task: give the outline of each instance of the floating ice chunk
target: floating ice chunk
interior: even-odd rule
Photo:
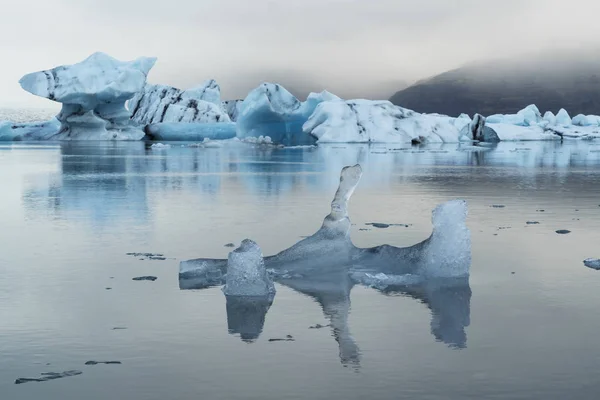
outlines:
[[[466,219],[468,212],[466,200],[455,200],[436,207],[432,214],[433,232],[431,237],[424,242],[423,255],[419,272],[430,277],[454,278],[468,276],[471,263],[471,235],[466,223]]]
[[[577,126],[585,127],[588,126],[598,126],[599,124],[599,117],[594,115],[588,115],[588,116],[581,114],[576,115],[578,116],[573,117],[572,121],[572,125]]]
[[[267,136],[263,136],[261,135],[257,137],[246,137],[242,139],[242,142],[252,144],[258,144],[269,145],[273,144],[271,137]]]
[[[268,83],[263,83],[257,88],[250,92],[240,106],[237,118],[237,133],[240,138],[264,136],[269,136],[276,144],[291,145],[310,145],[315,143],[315,139],[303,132],[302,127],[317,106],[322,102],[339,98],[327,92],[316,94],[310,94],[304,103],[300,102],[297,98],[280,85]]]
[[[584,265],[589,268],[597,270],[600,270],[600,259],[595,259],[592,258],[584,260]]]
[[[130,124],[130,113],[125,107],[125,103],[144,87],[148,73],[157,59],[143,57],[131,62],[122,62],[102,53],[96,53],[77,64],[57,67],[53,69],[27,74],[19,81],[23,89],[31,93],[64,104],[57,118],[61,123],[60,130],[50,139],[59,140],[89,139],[112,140],[140,140],[143,136],[143,132]]]
[[[337,142],[346,143],[367,143],[371,142],[390,143],[428,143],[458,142],[464,128],[469,125],[470,119],[462,118],[456,118],[435,114],[422,114],[394,105],[388,101],[354,100],[347,101],[329,101],[319,104],[303,127],[303,131],[318,139],[319,143]]]
[[[139,125],[145,125],[157,123],[225,123],[232,122],[222,106],[220,100],[220,87],[214,80],[208,80],[200,86],[186,90],[182,90],[169,86],[147,84],[134,98],[129,101],[128,106],[132,113],[132,121]]]
[[[489,123],[489,119],[486,125],[486,130],[483,135],[490,138],[499,138],[495,140],[486,139],[485,141],[527,141],[550,140],[560,140],[560,136],[555,134],[551,131],[546,130],[541,126],[537,125],[527,126],[516,125],[504,123]]]
[[[489,116],[487,118],[488,123],[499,123],[515,125],[522,126],[532,126],[536,125],[540,122],[542,118],[541,114],[539,110],[536,106],[532,104],[521,110],[515,114],[497,114]]]
[[[223,290],[227,296],[263,296],[274,295],[275,291],[274,285],[267,273],[262,253],[258,245],[252,241],[247,239],[241,242],[240,247],[230,253],[228,258],[226,284]]]
[[[547,122],[547,124],[551,126],[556,124],[556,116],[550,111],[548,111],[544,114],[543,119],[543,120]]]
[[[557,114],[556,117],[556,125],[558,125],[566,127],[572,125],[572,120],[567,111],[563,108],[561,108]]]
[[[179,141],[201,141],[206,139],[215,140],[222,140],[234,138],[236,134],[236,127],[234,123],[157,123],[146,126],[145,131],[148,138],[152,140]]]
[[[153,149],[161,149],[170,148],[171,146],[170,144],[156,143],[154,144],[152,144],[151,147]]]

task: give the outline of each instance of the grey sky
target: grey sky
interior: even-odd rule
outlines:
[[[597,22],[600,2],[593,0],[233,0],[20,0],[2,6],[3,21],[0,25],[0,49],[3,61],[0,79],[0,106],[51,106],[51,102],[24,92],[18,85],[18,79],[25,73],[80,61],[95,51],[103,51],[119,59],[132,59],[143,55],[159,57],[148,79],[152,82],[185,88],[214,77],[221,84],[224,98],[240,98],[263,80],[278,80],[301,91],[327,89],[343,97],[389,97],[402,82],[411,82],[477,60],[509,56],[560,47],[599,47],[600,26]]]

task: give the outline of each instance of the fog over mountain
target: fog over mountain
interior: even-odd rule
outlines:
[[[497,113],[513,113],[530,104],[536,104],[542,112],[549,110],[555,113],[561,108],[565,108],[573,116],[580,113],[587,114],[600,114],[600,49],[587,50],[553,50],[535,54],[528,54],[510,58],[473,63],[423,80],[397,93],[390,99],[393,103],[422,112],[437,112],[452,115],[457,115],[463,112],[472,114],[476,112],[486,115]]]

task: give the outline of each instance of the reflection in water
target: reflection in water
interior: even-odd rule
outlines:
[[[437,340],[455,348],[467,348],[467,337],[465,329],[470,325],[470,303],[472,292],[467,278],[434,280],[415,286],[394,287],[390,286],[380,291],[388,295],[398,295],[410,297],[420,301],[431,310],[431,333]]]
[[[343,365],[357,367],[360,365],[360,351],[349,332],[350,292],[354,284],[376,285],[384,291],[399,292],[423,301],[432,311],[431,333],[439,340],[455,348],[466,348],[465,327],[469,324],[471,292],[468,283],[471,255],[470,233],[466,225],[466,203],[464,201],[453,201],[437,207],[433,213],[434,230],[430,237],[421,243],[404,249],[387,245],[364,250],[354,246],[350,239],[350,220],[348,215],[348,202],[362,175],[361,166],[346,167],[341,172],[339,187],[331,204],[331,213],[324,219],[322,227],[314,234],[302,240],[284,251],[264,259],[264,266],[270,269],[275,281],[313,298],[321,305],[324,315],[329,320],[333,335],[339,346],[339,355]],[[180,262],[180,289],[198,289],[224,283],[227,279],[228,268],[236,267],[236,275],[238,272],[238,263],[243,266],[257,262],[254,254],[245,261],[237,257],[234,265],[228,265],[231,262],[231,254],[246,254],[240,251],[241,248],[230,254],[230,260],[200,259]],[[238,324],[233,332],[256,334],[249,339],[257,338],[269,306],[261,308],[257,314],[254,298],[241,297],[235,300],[236,307],[230,310],[228,305],[228,321],[242,322],[249,326],[240,327]],[[239,311],[251,310],[249,319],[239,317]],[[242,333],[242,339],[247,340]]]
[[[600,146],[586,142],[502,143],[487,149],[450,145],[399,148],[383,145],[336,145],[307,149],[277,149],[265,147],[237,146],[203,149],[174,146],[159,150],[148,149],[141,143],[61,143],[60,147],[43,150],[59,153],[58,163],[53,157],[50,172],[38,172],[25,177],[21,200],[30,218],[39,218],[40,211],[49,211],[53,218],[68,220],[83,220],[108,229],[123,223],[143,225],[152,223],[155,217],[150,210],[151,197],[159,193],[185,191],[194,196],[216,201],[216,196],[227,192],[226,186],[241,188],[256,195],[276,198],[299,188],[326,189],[332,186],[342,166],[360,162],[366,171],[362,184],[366,188],[385,184],[413,183],[449,195],[467,195],[473,192],[507,196],[523,188],[560,187],[567,191],[581,191],[584,174],[573,173],[573,167],[582,168],[600,165]],[[439,340],[457,349],[466,346],[465,328],[469,323],[471,292],[467,282],[461,282],[440,284],[407,282],[380,290],[384,294],[409,296],[425,303],[432,311],[431,333]],[[327,276],[315,282],[315,277],[287,279],[281,274],[275,280],[317,300],[331,323],[334,335],[340,344],[340,357],[350,363],[359,359],[359,352],[350,335],[347,322],[352,284],[365,281],[352,282],[345,287],[331,287]],[[268,306],[255,304],[245,311],[244,300],[228,302],[229,328],[250,341],[260,334]],[[379,272],[394,274],[381,259],[362,272],[375,275]],[[489,166],[511,168],[510,173],[481,173],[481,169]],[[227,265],[222,265],[213,277],[212,285],[220,284]],[[308,257],[315,266],[333,264],[322,256]],[[181,289],[200,287],[193,279],[181,279]],[[554,197],[561,202],[564,195],[559,191],[546,193],[547,199]],[[467,165],[471,168],[443,168]],[[378,281],[368,285],[380,288]],[[0,148],[4,152],[11,148]]]
[[[272,303],[272,297],[242,296],[226,296],[226,305],[228,328],[230,334],[239,334],[241,339],[246,342],[251,342],[257,339],[262,332],[264,326],[266,315]]]
[[[522,185],[538,186],[555,180],[567,188],[578,185],[579,176],[575,175],[566,180],[565,175],[570,167],[600,166],[600,146],[584,142],[553,142],[514,143],[504,142],[488,148],[458,145],[442,145],[398,148],[386,145],[340,145],[303,149],[280,149],[242,145],[205,149],[182,147],[180,143],[170,148],[154,150],[145,147],[144,143],[61,143],[59,148],[50,151],[60,151],[59,172],[49,172],[46,179],[27,179],[22,198],[25,208],[30,212],[38,212],[42,209],[48,210],[57,218],[85,218],[103,226],[118,223],[123,216],[140,224],[148,223],[150,218],[148,192],[193,191],[200,194],[215,196],[223,191],[223,183],[229,180],[233,184],[240,184],[253,194],[276,197],[303,187],[314,189],[325,189],[334,185],[337,173],[343,166],[360,163],[366,170],[363,186],[368,187],[399,181],[411,182],[464,194],[484,188],[490,193],[504,193],[514,187],[514,174],[485,175],[485,180],[476,168],[456,174],[449,171],[441,171],[425,183],[418,180],[423,170],[440,166],[519,167],[518,172]],[[540,167],[556,169],[553,174],[540,174]]]

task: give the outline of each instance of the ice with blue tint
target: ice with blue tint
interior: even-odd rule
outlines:
[[[520,126],[530,126],[537,125],[542,119],[541,114],[537,106],[532,104],[521,110],[515,114],[498,114],[492,115],[487,117],[487,123],[499,123],[515,125]]]
[[[363,249],[354,246],[350,238],[350,220],[348,214],[348,202],[362,175],[362,169],[359,164],[342,170],[338,189],[331,205],[331,211],[317,232],[275,255],[263,258],[266,268],[273,271],[276,280],[289,280],[299,276],[305,278],[319,276],[325,276],[341,282],[351,276],[365,276],[371,274],[409,275],[418,277],[422,280],[434,278],[460,278],[469,276],[471,260],[471,245],[470,232],[466,225],[467,205],[464,200],[455,200],[438,206],[433,213],[433,233],[428,239],[414,246],[403,248],[386,245]],[[232,252],[229,260],[200,259],[180,262],[180,280],[193,279],[199,287],[222,283],[225,278],[229,279],[228,265],[232,265]],[[239,250],[245,253],[253,249],[254,256],[261,251],[254,243],[249,241]]]
[[[146,126],[145,130],[147,138],[151,140],[178,141],[201,141],[205,139],[214,140],[219,140],[230,139],[236,137],[236,124],[232,123],[156,123]]]
[[[230,253],[227,263],[227,273],[225,286],[223,290],[226,296],[271,296],[275,294],[275,287],[266,270],[262,252],[259,246],[253,241],[245,239],[238,248]]]
[[[302,131],[302,127],[319,104],[325,101],[339,101],[338,97],[326,91],[317,94],[311,93],[305,102],[302,102],[280,85],[269,83],[263,83],[257,88],[250,92],[240,105],[237,117],[237,136],[240,138],[264,136],[268,136],[277,144],[283,144],[289,146],[314,144],[316,139]]]
[[[35,95],[43,97],[63,104],[62,109],[56,118],[61,122],[60,129],[51,136],[41,135],[42,139],[65,140],[139,140],[144,136],[143,132],[130,122],[130,113],[125,106],[126,102],[143,89],[146,82],[147,75],[156,62],[155,58],[144,57],[128,62],[119,61],[103,53],[95,53],[78,64],[61,66],[48,70],[27,74],[19,82],[23,89]]]

